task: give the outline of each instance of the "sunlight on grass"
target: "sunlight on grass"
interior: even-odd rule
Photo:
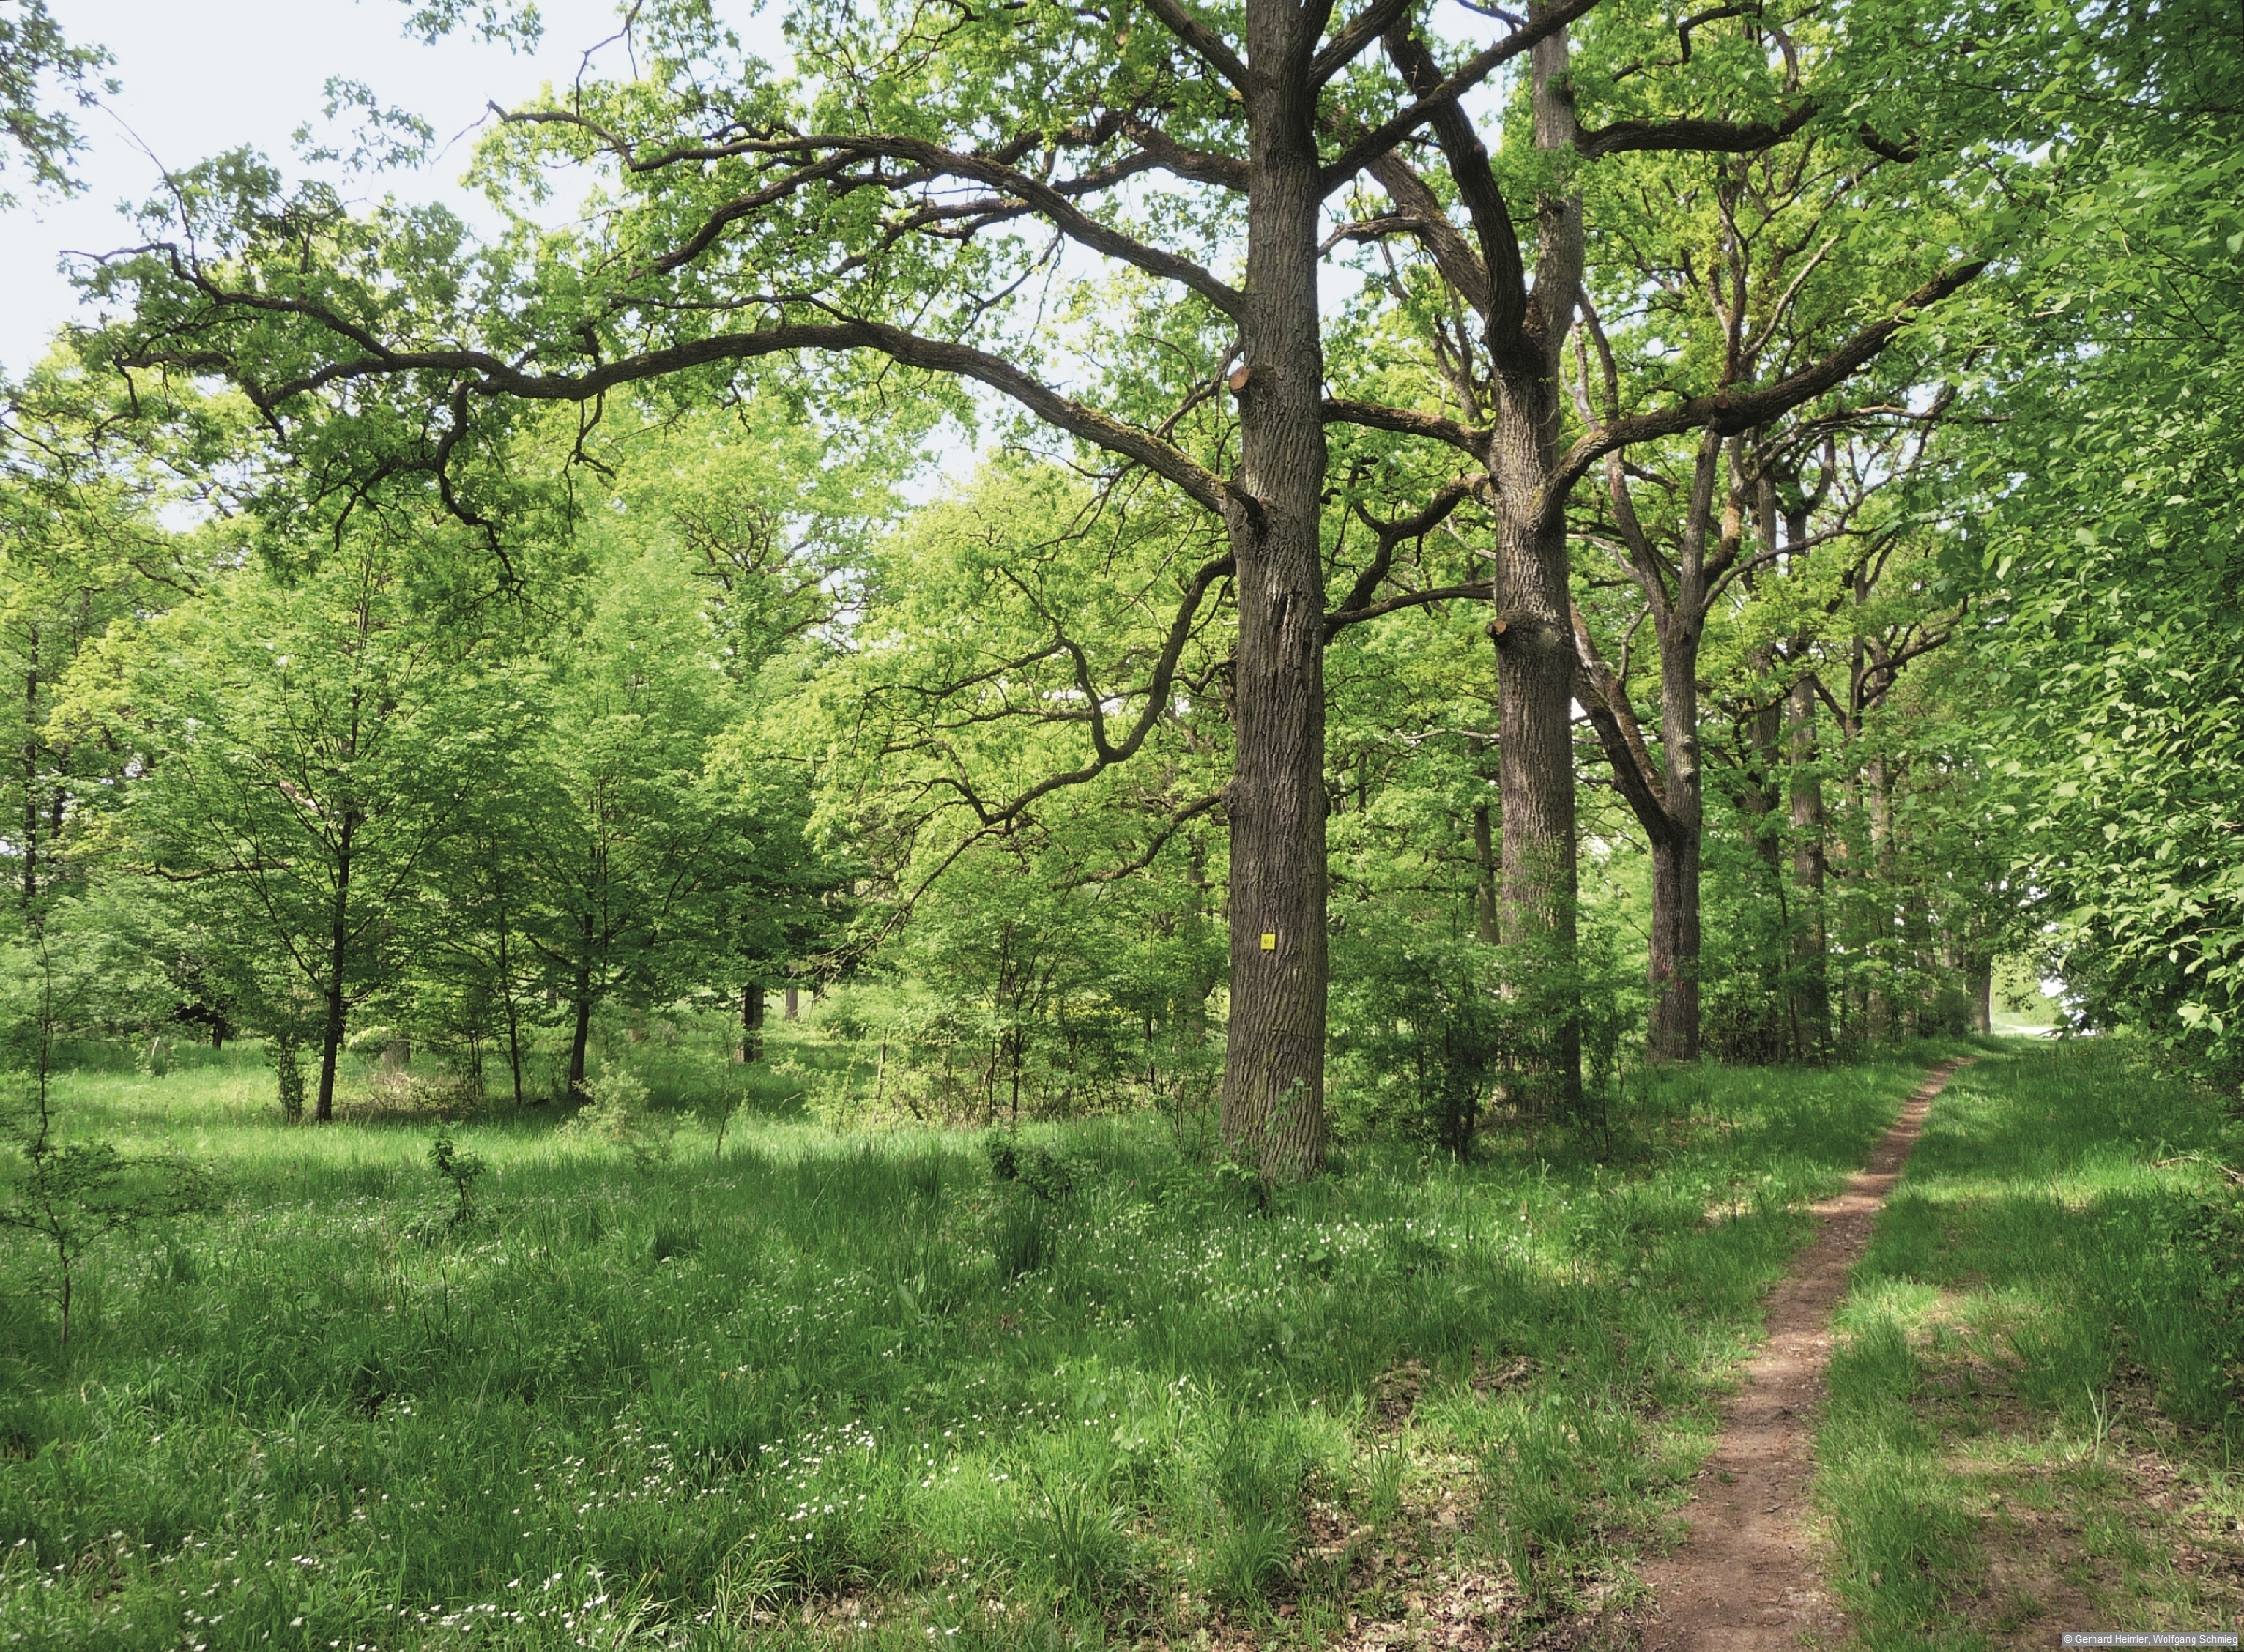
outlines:
[[[67,1359],[28,1303],[10,1303],[0,1371],[0,1639],[28,1646],[241,1645],[609,1644],[642,1631],[679,1646],[764,1635],[1014,1645],[1278,1621],[1338,1623],[1376,1544],[1482,1558],[1528,1622],[1624,1588],[1626,1559],[1705,1448],[1714,1386],[1751,1343],[1759,1296],[1807,1232],[1802,1204],[1836,1187],[1922,1073],[1921,1059],[1826,1072],[1694,1073],[1601,1131],[1499,1140],[1465,1167],[1400,1149],[1351,1148],[1341,1171],[1254,1206],[1152,1116],[1022,1129],[1014,1180],[994,1174],[978,1131],[843,1135],[795,1117],[735,1117],[722,1138],[687,1097],[633,1150],[558,1128],[557,1109],[494,1112],[446,1125],[456,1152],[483,1159],[468,1219],[430,1157],[434,1122],[283,1128],[253,1051],[186,1059],[165,1079],[86,1071],[65,1080],[77,1126],[208,1160],[224,1187],[223,1212],[101,1253]],[[1375,1399],[1405,1362],[1417,1362],[1404,1449]],[[1470,1516],[1433,1524],[1436,1493]]]
[[[1870,1647],[2046,1644],[2053,1628],[2174,1630],[2232,1625],[2244,1599],[2187,1556],[2235,1537],[2228,1464],[2244,1438],[2244,1328],[2237,1320],[2238,1199],[2213,1164],[2237,1156],[2237,1127],[2217,1098],[2132,1066],[2122,1049],[2094,1045],[2020,1049],[1958,1074],[1937,1105],[1842,1310],[1819,1451],[1819,1491],[1838,1553],[1837,1584]]]

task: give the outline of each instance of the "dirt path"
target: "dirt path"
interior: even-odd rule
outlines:
[[[1935,1066],[1842,1195],[1813,1207],[1820,1231],[1767,1300],[1768,1340],[1746,1370],[1743,1390],[1725,1407],[1720,1437],[1686,1514],[1691,1535],[1678,1550],[1647,1570],[1656,1605],[1640,1642],[1645,1652],[1788,1652],[1804,1645],[1837,1646],[1846,1635],[1845,1617],[1817,1573],[1808,1529],[1814,1426],[1831,1346],[1829,1325],[1853,1266],[1867,1247],[1873,1223],[1920,1134],[1934,1099],[1963,1060]]]

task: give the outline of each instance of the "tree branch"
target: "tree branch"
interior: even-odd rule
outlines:
[[[576,374],[529,372],[482,350],[393,351],[319,306],[259,294],[229,292],[194,271],[189,277],[217,306],[302,315],[369,352],[272,386],[259,386],[239,378],[232,361],[213,352],[137,351],[118,357],[124,367],[170,366],[234,375],[255,404],[269,414],[293,398],[335,383],[425,372],[472,376],[473,394],[539,402],[586,402],[611,390],[699,366],[748,361],[796,350],[875,351],[904,366],[974,380],[1008,396],[1046,423],[1162,476],[1205,508],[1220,515],[1254,509],[1252,500],[1172,444],[1051,389],[1002,358],[971,346],[920,337],[886,323],[843,318],[826,323],[783,323],[743,333],[719,334],[616,358]]]
[[[1348,424],[1443,441],[1480,460],[1486,458],[1491,433],[1478,430],[1449,418],[1386,405],[1344,398],[1328,398],[1323,405],[1325,422]]]
[[[1585,158],[1595,159],[1616,153],[1633,151],[1681,151],[1724,153],[1752,153],[1770,149],[1802,130],[1819,110],[1814,99],[1806,99],[1785,114],[1776,125],[1762,121],[1746,124],[1691,118],[1664,121],[1625,121],[1578,134],[1577,149]]]
[[[1593,8],[1599,0],[1568,0],[1476,55],[1393,116],[1348,144],[1320,170],[1321,193],[1330,194],[1424,124],[1438,108],[1452,105],[1460,94],[1478,85],[1504,63],[1561,31]]]
[[[1492,582],[1479,581],[1456,585],[1408,592],[1352,611],[1327,614],[1324,622],[1327,641],[1342,628],[1410,608],[1450,600],[1487,600],[1492,596]]]
[[[1188,11],[1181,0],[1144,0],[1145,7],[1169,31],[1243,93],[1247,90],[1250,76],[1246,65],[1215,29]]]
[[[1702,427],[1726,437],[1763,424],[1838,385],[1876,356],[1920,310],[1959,290],[1987,267],[1984,260],[1950,267],[1903,300],[1892,314],[1863,329],[1829,356],[1773,384],[1755,389],[1726,389],[1710,395],[1690,398],[1675,408],[1611,422],[1582,436],[1564,455],[1546,488],[1543,508],[1546,514],[1561,510],[1573,485],[1599,457],[1633,444]]]

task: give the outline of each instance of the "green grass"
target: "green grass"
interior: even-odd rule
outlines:
[[[2176,1630],[2237,1626],[2238,1592],[2216,1579],[2244,1556],[2235,1539],[2244,1508],[2229,1469],[2244,1438],[2244,1214],[2218,1163],[2237,1161],[2239,1132],[2222,1099],[2131,1066],[2123,1048],[2093,1043],[2057,1048],[2019,1046],[1959,1074],[1940,1099],[1851,1286],[1819,1448],[1820,1500],[1832,1521],[1839,1586],[1869,1647],[2046,1645],[2058,1629]],[[2185,1566],[2194,1548],[2227,1561]]]
[[[1757,1300],[1806,1233],[1800,1209],[1851,1171],[1935,1051],[1834,1072],[1690,1070],[1640,1094],[1604,1133],[1499,1140],[1467,1167],[1367,1146],[1265,1210],[1185,1154],[1158,1118],[1024,1128],[1021,1176],[997,1179],[977,1133],[910,1131],[855,1137],[770,1113],[731,1124],[720,1157],[707,1114],[674,1113],[675,1134],[621,1145],[557,1131],[554,1108],[452,1123],[458,1147],[488,1161],[470,1224],[427,1160],[431,1123],[280,1127],[255,1054],[183,1057],[166,1078],[88,1070],[60,1086],[79,1128],[209,1162],[225,1190],[219,1212],[112,1244],[96,1257],[66,1354],[36,1303],[11,1296],[0,1316],[0,1647],[282,1648],[792,1644],[1006,1646],[1186,1639],[1216,1623],[1314,1645],[1427,1567],[1475,1564],[1507,1575],[1511,1612],[1535,1621],[1611,1599],[1708,1442],[1713,1393],[1754,1335]],[[1417,1392],[1407,1419],[1376,1402],[1402,1367]],[[1428,1513],[1442,1488],[1464,1501],[1450,1525]]]

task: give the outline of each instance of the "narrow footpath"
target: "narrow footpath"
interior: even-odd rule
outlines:
[[[1647,1570],[1654,1613],[1642,1636],[1643,1652],[1793,1652],[1805,1645],[1838,1646],[1846,1637],[1846,1619],[1816,1567],[1810,1530],[1814,1429],[1831,1350],[1830,1324],[1853,1265],[1866,1251],[1875,1220],[1914,1146],[1935,1098],[1964,1059],[1935,1067],[1843,1193],[1812,1208],[1820,1233],[1767,1300],[1768,1339],[1747,1368],[1741,1391],[1724,1409],[1720,1435],[1685,1514],[1690,1535],[1684,1544]]]

